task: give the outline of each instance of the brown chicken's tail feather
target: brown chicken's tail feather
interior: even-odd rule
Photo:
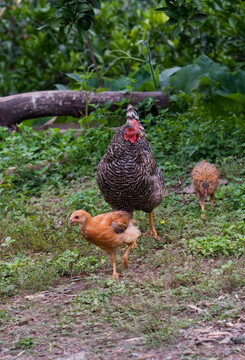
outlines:
[[[137,239],[138,239],[141,234],[141,233],[138,227],[137,227],[130,222],[124,234],[125,234],[125,237],[124,242],[127,244],[136,244]]]

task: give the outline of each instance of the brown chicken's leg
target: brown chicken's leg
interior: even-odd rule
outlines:
[[[205,205],[205,199],[203,195],[199,193],[198,194],[198,200],[201,207],[202,211],[201,217],[203,218],[207,217],[205,215],[205,209],[204,211]]]
[[[153,215],[153,210],[150,214],[149,212],[149,226],[148,230],[144,233],[144,235],[156,238],[160,238],[159,237],[156,231],[154,224]]]
[[[107,254],[113,266],[113,273],[112,278],[116,280],[119,280],[119,275],[121,274],[117,273],[116,268],[116,251],[114,251],[108,252],[107,250]]]
[[[127,249],[123,256],[122,257],[122,263],[125,268],[128,268],[128,256],[131,249],[133,247],[137,246],[137,244],[135,243],[128,245]]]
[[[215,196],[214,193],[212,194],[210,194],[210,200],[211,206],[211,210],[213,210],[214,204],[214,200]]]
[[[116,280],[120,280],[119,279],[120,274],[116,271],[116,261],[115,261],[111,264],[113,264],[113,273],[112,278]]]

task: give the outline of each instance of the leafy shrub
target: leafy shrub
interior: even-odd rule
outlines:
[[[236,256],[244,254],[245,233],[245,229],[244,222],[241,222],[235,225],[224,224],[222,230],[221,228],[220,234],[214,235],[209,234],[203,237],[198,237],[194,239],[190,239],[188,242],[188,245],[191,251],[205,256],[226,255],[224,256],[236,255]]]
[[[227,209],[231,209],[244,211],[245,209],[245,185],[244,183],[240,184],[230,183],[232,184],[228,184],[228,186],[224,188],[221,188],[218,190],[217,197],[221,199],[224,205]]]
[[[181,1],[177,4],[179,8],[187,6],[191,10],[190,14],[182,8],[175,21],[164,12],[155,11],[156,1],[125,1],[115,0],[101,2],[101,10],[95,13],[95,22],[90,33],[91,47],[105,82],[104,86],[110,88],[107,79],[113,80],[115,86],[120,76],[125,85],[138,89],[151,90],[153,85],[149,74],[148,55],[145,43],[149,47],[156,78],[164,70],[176,66],[183,66],[190,64],[202,54],[205,54],[215,61],[226,65],[231,71],[244,69],[244,51],[243,46],[245,37],[243,20],[245,12],[245,6],[242,0],[235,2],[231,0],[223,1],[219,0],[202,2],[194,1]],[[80,5],[82,9],[79,14],[80,18],[69,8],[70,4],[66,1],[39,0],[35,2],[24,0],[17,4],[13,1],[2,1],[4,10],[1,14],[1,42],[0,55],[1,59],[0,70],[1,95],[6,95],[18,92],[53,89],[57,83],[66,87],[70,83],[64,74],[80,70],[81,65],[93,72],[93,66],[87,46],[77,35],[89,26],[94,16],[90,5],[99,7],[99,1],[83,1]],[[188,30],[177,34],[175,24],[177,20],[179,29],[185,28]],[[56,24],[53,28],[45,26],[50,23],[50,19],[56,19]],[[58,37],[56,29],[60,26],[61,41]],[[177,37],[173,40],[172,35],[173,29]],[[58,12],[55,6],[63,5]],[[204,19],[199,13],[208,15]],[[204,20],[201,25],[198,20]],[[171,3],[175,6],[175,2],[169,1]],[[142,88],[141,82],[145,83]]]
[[[35,2],[24,0],[17,4],[13,1],[2,2],[5,6],[5,10],[1,15],[1,39],[0,56],[1,60],[0,65],[0,95],[6,95],[17,93],[37,90],[54,89],[54,84],[64,78],[64,74],[80,64],[79,58],[70,45],[66,46],[59,43],[56,33],[51,29],[47,29],[39,32],[37,28],[43,25],[53,12],[53,8],[49,2],[44,0],[39,0]]]
[[[20,126],[21,134],[13,133],[10,137],[6,137],[6,130],[0,128],[5,141],[0,144],[0,151],[1,159],[5,160],[0,162],[0,168],[4,184],[0,185],[3,193],[6,189],[6,193],[15,192],[16,188],[21,188],[23,193],[32,193],[37,195],[40,190],[45,186],[54,186],[58,187],[66,182],[69,183],[72,178],[90,175],[94,170],[97,164],[104,153],[111,137],[110,131],[102,128],[94,129],[81,130],[80,136],[76,136],[72,129],[64,134],[60,134],[58,128],[44,133],[37,133],[26,127]],[[34,165],[42,165],[40,169],[30,168],[24,166],[29,164]],[[6,175],[4,175],[8,168],[17,167]]]
[[[240,70],[234,73],[230,72],[224,67],[213,61],[208,57],[204,55],[201,55],[194,64],[188,65],[180,69],[176,67],[166,70],[160,74],[160,82],[163,87],[169,85],[175,90],[181,91],[186,94],[190,94],[194,91],[202,94],[205,101],[201,102],[203,107],[214,117],[221,115],[226,115],[227,113],[240,115],[243,110],[245,102],[245,89],[244,85],[245,71]],[[203,100],[200,96],[198,100]]]
[[[81,257],[81,253],[75,248],[67,250],[66,251],[59,255],[59,257],[54,261],[54,265],[58,272],[64,276],[65,275],[71,275],[69,276],[81,274],[80,273],[84,270],[89,270],[88,269],[92,270],[96,269],[100,266],[107,261],[107,257],[103,256],[98,256],[97,258],[91,255],[86,257]]]

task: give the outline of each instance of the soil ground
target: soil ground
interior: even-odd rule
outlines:
[[[61,313],[65,316],[64,309],[72,311],[72,302],[77,295],[82,293],[86,287],[82,279],[75,282],[66,282],[50,291],[39,292],[35,294],[18,296],[7,301],[1,307],[14,321],[7,322],[0,331],[1,344],[0,351],[0,359],[23,359],[27,360],[32,359],[80,360],[105,359],[111,360],[116,359],[134,359],[141,360],[146,359],[167,360],[190,359],[223,359],[232,360],[245,359],[245,308],[238,313],[235,318],[209,321],[200,321],[188,328],[178,330],[174,341],[163,346],[150,348],[146,345],[144,337],[139,336],[133,337],[128,335],[124,330],[120,331],[109,324],[100,325],[89,323],[87,317],[83,312],[75,313],[75,317],[72,322],[61,320]],[[25,335],[35,338],[35,347],[30,349],[15,348],[13,345],[16,338]],[[216,301],[220,302],[229,301],[230,297],[241,304],[245,303],[245,287],[238,292],[221,297]],[[195,305],[189,305],[188,310],[191,317],[193,313],[206,311]],[[207,310],[210,305],[206,303]]]

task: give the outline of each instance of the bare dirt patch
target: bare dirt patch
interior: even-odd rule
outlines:
[[[238,300],[240,309],[236,316],[230,317],[228,311],[225,319],[212,319],[207,321],[207,315],[211,305],[207,303],[189,304],[183,311],[184,316],[189,315],[190,319],[194,319],[196,315],[200,317],[195,324],[183,329],[176,330],[175,340],[160,347],[156,345],[150,346],[145,335],[134,336],[123,329],[117,328],[106,322],[102,322],[98,314],[98,322],[91,322],[91,318],[84,312],[74,308],[74,299],[88,288],[83,280],[75,282],[68,282],[50,291],[45,291],[30,295],[24,295],[13,298],[1,305],[1,310],[7,314],[7,318],[2,320],[1,330],[0,359],[48,359],[84,360],[101,359],[167,359],[171,360],[180,359],[226,359],[233,360],[245,358],[245,311],[243,305],[245,298],[244,289],[238,293],[220,297],[216,302],[216,306],[222,303]],[[30,339],[30,349],[27,342],[21,343],[20,339]]]

